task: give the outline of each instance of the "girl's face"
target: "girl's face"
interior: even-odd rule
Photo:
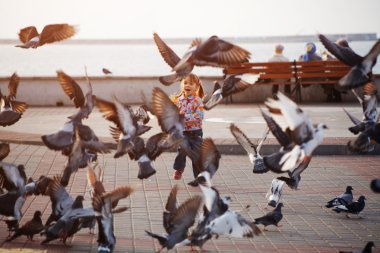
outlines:
[[[182,89],[186,97],[196,92],[198,87],[197,88],[197,84],[195,82],[191,82],[189,78],[187,78],[182,81]]]

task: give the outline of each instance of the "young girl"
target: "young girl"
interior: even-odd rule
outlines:
[[[178,106],[180,114],[184,115],[185,119],[185,129],[183,133],[185,137],[185,140],[192,150],[195,146],[199,146],[202,142],[202,138],[203,134],[202,129],[202,122],[204,114],[203,111],[203,105],[202,98],[204,97],[204,93],[201,81],[195,74],[191,74],[181,80],[181,91],[179,94],[172,97],[173,102]],[[180,180],[184,171],[186,163],[186,154],[183,149],[179,148],[174,162],[173,169],[175,170],[173,178],[176,180]],[[195,178],[197,176],[197,172],[194,161],[192,161],[193,173]]]

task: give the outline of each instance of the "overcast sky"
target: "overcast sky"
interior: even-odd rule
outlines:
[[[317,32],[326,34],[339,33],[376,33],[380,37],[380,0],[236,0],[230,1],[222,0],[100,0],[0,0],[0,38],[17,38],[17,34],[20,28],[35,25],[40,32],[44,25],[54,23],[69,23],[79,26],[79,32],[74,38],[80,39],[99,38],[103,39],[124,38],[151,38],[153,32],[157,32],[163,37],[207,37],[212,35],[225,36],[263,36],[313,34]]]

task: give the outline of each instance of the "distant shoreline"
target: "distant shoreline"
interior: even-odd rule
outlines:
[[[238,43],[260,43],[299,42],[318,41],[317,35],[297,35],[295,36],[277,36],[243,37],[221,37],[221,38],[231,42]],[[153,38],[133,39],[77,39],[73,39],[64,41],[58,44],[97,44],[101,45],[108,44],[150,44],[154,43]],[[328,38],[334,41],[340,38],[344,38],[350,41],[372,41],[377,40],[377,33],[354,33],[352,34],[325,34]],[[178,44],[189,43],[195,38],[162,38],[168,43],[173,44]],[[0,44],[16,44],[20,43],[17,39],[0,39]]]

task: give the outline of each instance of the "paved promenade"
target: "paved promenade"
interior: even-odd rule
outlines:
[[[223,153],[230,154],[244,154],[244,150],[238,145],[230,132],[229,127],[231,122],[235,123],[248,137],[253,139],[254,143],[258,142],[266,128],[266,124],[260,113],[260,107],[264,108],[264,104],[235,104],[227,105],[221,104],[209,111],[205,111],[205,118],[203,127],[204,133],[204,137],[209,137],[213,138],[215,142]],[[344,112],[342,108],[344,108],[361,120],[362,116],[362,109],[358,103],[337,103],[335,104],[306,104],[301,106],[314,123],[324,122],[329,128],[325,132],[325,137],[322,145],[315,150],[314,154],[319,155],[328,155],[335,154],[340,155],[349,153],[346,147],[347,141],[354,140],[355,136],[347,128],[353,125]],[[67,121],[67,117],[77,110],[73,107],[33,107],[26,110],[20,121],[13,125],[0,130],[0,140],[17,143],[42,145],[41,135],[48,134],[58,131],[63,125]],[[102,118],[102,114],[95,108],[88,119],[83,122],[92,127],[97,135],[104,141],[110,143],[114,143],[110,136],[109,127],[112,123]],[[261,153],[265,154],[273,152],[279,148],[277,140],[270,134],[267,139]],[[142,136],[146,138],[161,131],[157,123],[157,120],[153,117],[148,125],[154,127]],[[376,154],[380,154],[379,145],[376,150]]]
[[[271,226],[262,235],[249,239],[232,239],[222,236],[217,240],[213,239],[205,244],[205,249],[212,252],[335,252],[339,249],[358,249],[364,246],[366,242],[371,240],[380,246],[380,194],[373,193],[368,187],[371,179],[380,177],[380,158],[376,156],[318,156],[313,158],[309,167],[303,174],[299,190],[295,191],[284,186],[282,200],[284,204],[282,226],[278,228]],[[109,190],[118,186],[129,185],[136,189],[129,199],[120,201],[120,206],[130,206],[129,210],[121,214],[115,215],[115,234],[117,238],[116,252],[155,252],[159,247],[158,243],[145,235],[144,229],[160,234],[164,232],[162,225],[162,214],[169,191],[174,184],[178,184],[179,190],[178,200],[181,204],[188,197],[201,194],[200,189],[188,187],[186,183],[193,179],[190,167],[185,170],[183,179],[178,181],[172,180],[172,165],[175,153],[166,153],[157,159],[153,165],[158,172],[146,181],[137,180],[138,165],[125,157],[114,160],[110,154],[100,158],[100,163],[105,165],[105,187]],[[255,176],[246,156],[234,155],[223,155],[219,169],[213,181],[214,186],[220,191],[221,195],[229,195],[232,199],[231,209],[241,211],[242,215],[248,219],[254,219],[265,214],[266,201],[265,196],[271,181],[276,175],[269,173]],[[19,164],[25,164],[27,176],[32,176],[35,180],[42,174],[52,176],[61,173],[67,159],[59,153],[49,150],[45,146],[12,144],[10,155],[4,161]],[[32,249],[36,252],[46,250],[50,252],[96,252],[97,244],[97,235],[90,235],[87,230],[82,230],[69,241],[69,247],[65,247],[60,241],[54,241],[45,247],[40,245],[41,237],[36,236],[34,242],[28,242],[25,237],[20,237],[12,242],[2,245],[1,250]],[[343,215],[321,207],[331,198],[342,193],[347,185],[353,186],[355,200],[360,195],[365,195],[367,199],[365,208],[362,213],[363,219],[354,218],[348,219]],[[47,197],[33,196],[27,199],[23,209],[25,215],[22,219],[21,224],[31,218],[35,210],[42,210],[44,223],[51,212],[50,202]],[[90,205],[90,201],[85,170],[81,170],[73,175],[67,188],[73,196],[80,194],[85,195],[85,206]],[[5,224],[0,222],[0,241],[4,240],[7,234]],[[176,252],[188,252],[189,247],[181,247]]]
[[[238,239],[221,236],[206,243],[204,248],[210,252],[331,252],[363,248],[367,241],[373,241],[380,248],[380,194],[373,193],[369,187],[370,180],[380,177],[380,157],[376,155],[363,156],[351,155],[316,155],[312,160],[307,170],[303,173],[299,190],[295,191],[284,186],[282,199],[284,217],[279,228],[271,226],[262,235],[249,239]],[[191,167],[186,168],[183,179],[177,181],[172,179],[172,165],[176,153],[165,153],[152,164],[158,172],[147,180],[137,180],[138,167],[136,162],[130,160],[125,156],[115,160],[112,153],[99,157],[99,162],[105,169],[105,188],[112,191],[116,186],[131,185],[135,190],[131,197],[121,201],[119,205],[131,207],[125,213],[115,215],[115,233],[117,240],[115,252],[155,252],[159,247],[158,242],[144,234],[145,229],[160,234],[164,232],[162,225],[162,215],[168,194],[173,185],[179,184],[178,200],[180,204],[189,197],[201,194],[200,190],[186,185],[192,178]],[[40,135],[56,132],[75,109],[71,108],[29,108],[21,120],[13,126],[4,128],[0,131],[0,140],[11,142],[11,151],[5,162],[25,165],[27,176],[36,179],[41,175],[53,176],[62,173],[67,158],[40,145]],[[218,171],[212,181],[222,196],[229,195],[232,199],[231,209],[239,211],[246,218],[252,220],[265,214],[268,210],[264,209],[267,202],[265,197],[272,179],[277,176],[271,172],[258,175],[252,173],[252,168],[246,155],[223,154]],[[221,146],[229,144],[236,147],[228,128],[230,121],[235,122],[249,137],[257,138],[262,135],[265,125],[259,113],[258,105],[221,105],[207,113],[204,127],[205,137],[212,137]],[[10,243],[2,244],[0,251],[9,252],[18,252],[22,249],[28,252],[97,252],[97,234],[93,235],[86,229],[81,231],[68,241],[70,246],[66,247],[59,241],[54,241],[47,245],[40,245],[41,237],[36,235],[34,243],[27,241],[26,237],[20,237]],[[342,103],[326,106],[306,105],[301,107],[310,115],[313,122],[325,122],[330,128],[326,133],[325,145],[342,146],[353,137],[347,129],[351,124],[342,110]],[[355,200],[361,195],[367,196],[366,206],[361,215],[362,219],[355,217],[348,219],[343,215],[324,208],[325,202],[342,193],[347,185],[352,185]],[[47,197],[30,196],[23,207],[24,216],[20,223],[30,220],[35,210],[42,210],[44,223],[51,212],[50,202]],[[85,196],[85,206],[89,206],[91,201],[89,196],[85,170],[80,170],[72,176],[67,189],[74,196],[81,194]],[[100,112],[94,111],[85,123],[91,126],[102,139],[111,142],[108,131],[109,123],[102,118]],[[343,106],[360,118],[362,109],[355,104]],[[5,224],[0,222],[0,242],[4,241],[8,233]],[[153,119],[149,124],[154,127],[146,137],[159,131],[156,123]],[[171,252],[189,252],[189,247],[181,247]],[[270,145],[277,141],[270,137],[266,144]]]

